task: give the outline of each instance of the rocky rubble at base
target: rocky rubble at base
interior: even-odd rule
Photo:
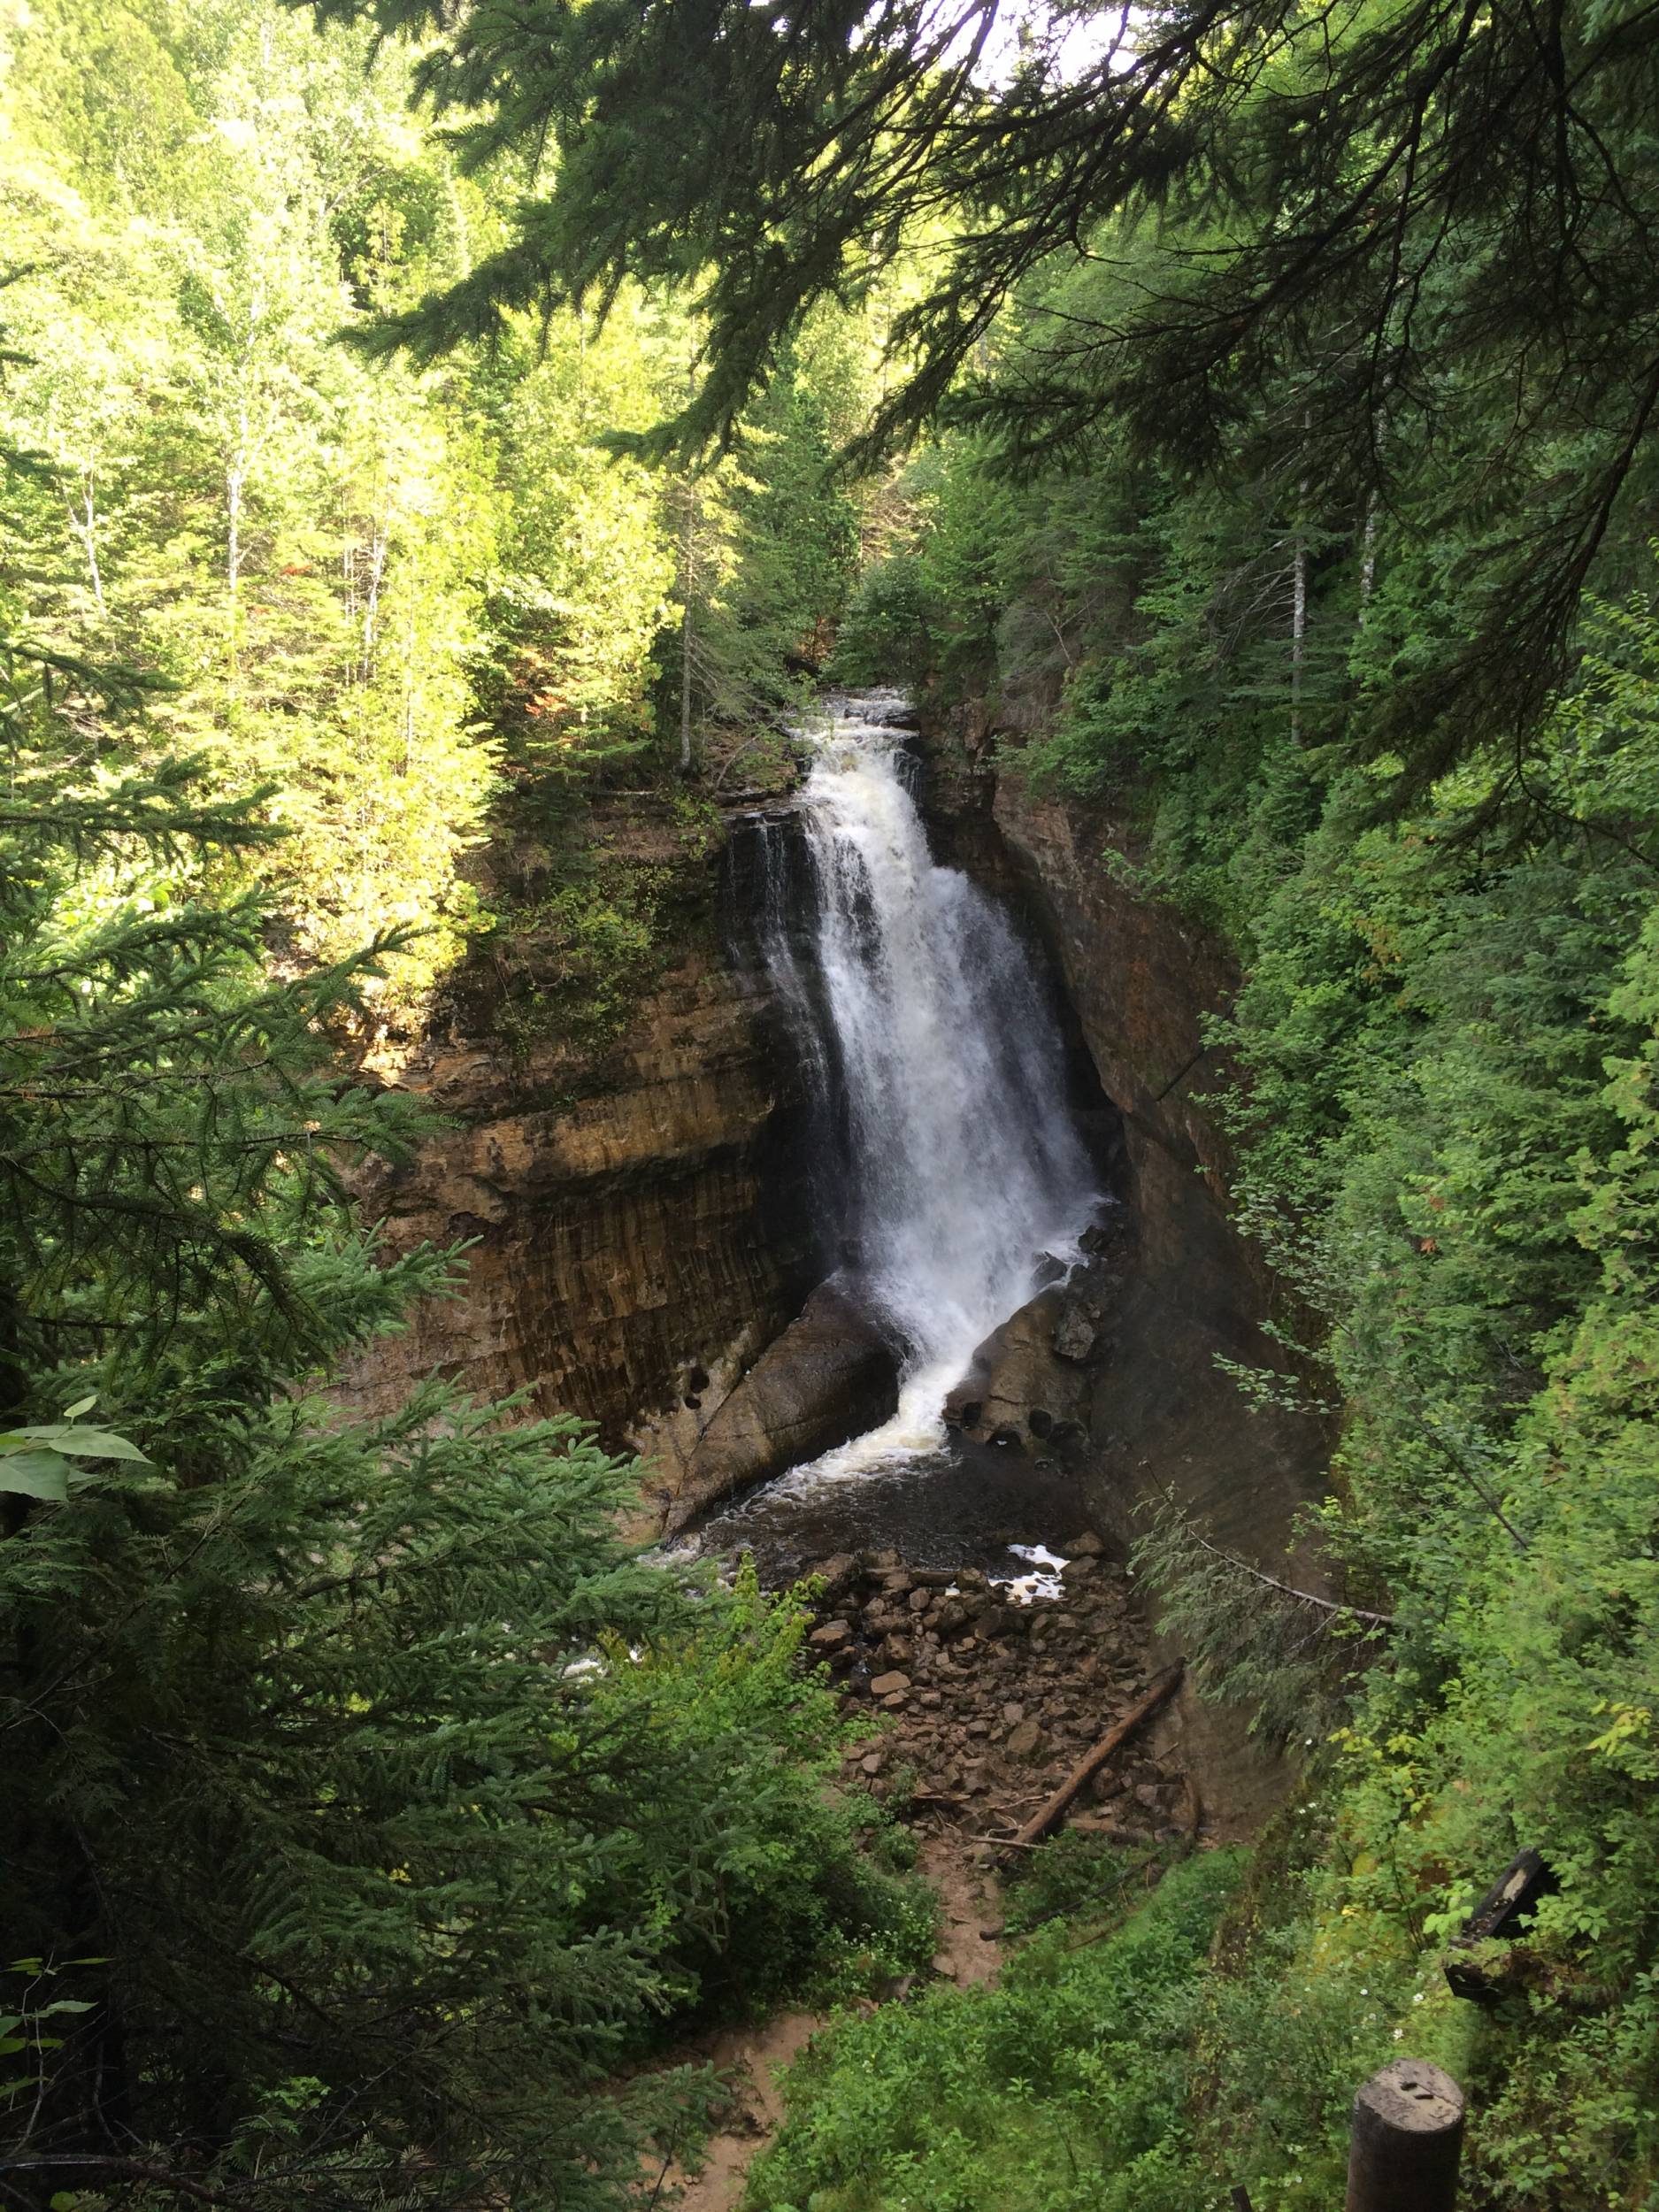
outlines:
[[[961,1837],[1005,1840],[1110,1729],[1141,1701],[1153,1678],[1147,1628],[1124,1571],[1091,1532],[1058,1547],[1066,1556],[1058,1595],[1016,1604],[979,1570],[948,1571],[908,1566],[892,1550],[827,1561],[818,1570],[824,1585],[808,1654],[830,1666],[847,1712],[871,1711],[884,1724],[847,1755],[846,1773],[907,1818],[949,1824]],[[1169,1756],[1153,1757],[1143,1736],[1132,1739],[1073,1803],[1067,1824],[1126,1844],[1195,1839],[1201,1816],[1195,1788]]]

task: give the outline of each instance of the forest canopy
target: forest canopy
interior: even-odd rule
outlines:
[[[1066,807],[1085,865],[1218,949],[1237,978],[1184,1098],[1225,1132],[1234,1210],[1285,1294],[1270,1357],[1240,1387],[1337,1440],[1302,1555],[1363,1607],[1332,1632],[1239,1581],[1179,1515],[1146,1524],[1139,1558],[1205,1686],[1304,1753],[1296,1800],[1251,1864],[1198,1860],[1118,1941],[1052,1930],[994,2001],[963,1992],[849,2027],[809,2070],[756,2204],[903,2207],[925,2147],[972,2212],[1230,2200],[1311,2212],[1337,2200],[1347,2093],[1408,2035],[1471,2090],[1470,2201],[1533,2212],[1647,2206],[1659,2167],[1659,579],[1654,558],[1659,347],[1659,7],[1435,0],[1011,12],[994,0],[594,0],[457,8],[431,0],[36,0],[4,15],[0,500],[0,1341],[6,2100],[0,2193],[27,2212],[177,2206],[612,2208],[707,2116],[707,2080],[657,2061],[687,2020],[930,1957],[929,1907],[863,1851],[828,1778],[841,1732],[790,1606],[642,1560],[615,1532],[631,1478],[574,1425],[429,1385],[373,1419],[331,1395],[342,1365],[424,1297],[464,1294],[458,1252],[380,1263],[351,1195],[364,1163],[403,1160],[430,1125],[368,1063],[415,1033],[451,979],[543,932],[564,966],[539,1018],[582,1051],[616,1037],[663,925],[588,849],[594,793],[662,798],[696,852],[726,770],[822,680],[912,683],[936,732],[985,732],[997,772]],[[1477,2016],[1440,1971],[1471,1902],[1519,1848],[1544,1850],[1555,1885]]]
[[[888,296],[886,390],[854,449],[866,460],[908,442],[907,523],[864,570],[838,639],[841,673],[918,682],[941,723],[959,710],[1000,738],[1000,772],[1066,795],[1115,881],[1225,942],[1240,976],[1201,1097],[1241,1148],[1234,1205],[1300,1302],[1274,1362],[1244,1386],[1340,1427],[1332,1489],[1303,1533],[1387,1630],[1382,1651],[1308,1663],[1306,1623],[1224,1591],[1187,1530],[1155,1526],[1141,1554],[1211,1689],[1247,1695],[1281,1737],[1302,1700],[1319,1795],[1254,1912],[1255,1939],[1189,2016],[1193,2100],[1156,2148],[1171,2200],[1329,2203],[1340,2189],[1340,2080],[1362,2078],[1408,2032],[1456,2066],[1477,2101],[1469,2185],[1477,2201],[1555,2208],[1647,2202],[1659,2152],[1652,1734],[1655,1514],[1650,1153],[1655,1117],[1655,416],[1659,401],[1659,14],[1646,5],[1186,5],[1011,17],[995,8],[618,5],[449,13],[397,0],[343,0],[325,9],[414,39],[418,87],[470,168],[520,164],[526,186],[501,251],[365,333],[372,351],[420,362],[496,337],[515,314],[606,308],[630,271],[688,285],[701,317],[701,381],[636,449],[659,454],[718,444],[814,303]],[[1433,1997],[1420,1966],[1523,1845],[1543,1849],[1558,1882],[1479,2021]],[[860,2204],[902,2203],[917,2142],[950,2139],[957,2080],[990,2016],[874,2037],[915,2084],[915,2104],[857,2166]],[[852,2170],[836,2129],[867,2108],[857,2038],[811,2081],[772,2175],[831,2202]],[[1031,2168],[1002,2174],[1003,2200],[1059,2204]],[[1294,2082],[1280,2061],[1302,2019],[1312,2041]]]
[[[688,284],[707,325],[701,387],[649,442],[694,449],[729,430],[817,302],[866,298],[878,278],[906,272],[887,343],[895,373],[861,449],[945,415],[987,422],[1015,463],[1086,452],[1107,421],[1183,478],[1252,484],[1301,527],[1358,534],[1378,517],[1444,549],[1455,595],[1432,646],[1396,672],[1392,709],[1369,725],[1414,792],[1471,749],[1512,747],[1563,675],[1585,586],[1607,582],[1606,546],[1650,495],[1659,342],[1653,272],[1659,204],[1649,122],[1659,96],[1659,25],[1649,7],[1348,4],[1036,10],[897,0],[872,8],[718,1],[444,12],[418,0],[327,0],[315,11],[414,38],[418,95],[449,128],[464,169],[524,164],[527,187],[498,250],[376,323],[365,343],[430,361],[467,340],[497,341],[520,311],[606,311],[632,279]]]

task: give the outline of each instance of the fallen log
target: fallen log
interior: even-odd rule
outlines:
[[[1183,1679],[1185,1660],[1179,1659],[1153,1685],[1136,1706],[1101,1739],[1010,1841],[1018,1847],[1032,1847],[1056,1824],[1074,1799],[1126,1740],[1169,1700]]]

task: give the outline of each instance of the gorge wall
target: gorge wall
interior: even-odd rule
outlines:
[[[425,1241],[470,1244],[462,1294],[424,1305],[406,1335],[381,1341],[347,1379],[345,1394],[357,1404],[392,1403],[411,1378],[437,1371],[480,1396],[527,1389],[535,1410],[594,1421],[608,1447],[649,1451],[664,1505],[711,1409],[795,1315],[819,1272],[798,1159],[802,1097],[764,980],[726,960],[722,907],[724,826],[689,837],[671,795],[645,792],[599,803],[588,826],[588,848],[607,874],[649,873],[663,956],[615,1038],[583,1046],[551,1018],[541,1034],[521,1010],[557,991],[561,948],[530,925],[513,935],[511,970],[488,949],[475,955],[442,997],[426,1032],[374,1071],[425,1099],[452,1125],[425,1142],[411,1165],[374,1175],[363,1192],[388,1252]],[[537,862],[503,844],[487,854],[487,890],[522,886]]]
[[[1018,771],[1018,749],[1030,713],[1000,722],[981,701],[924,717],[930,800],[941,850],[995,880],[1050,949],[1098,1083],[1120,1114],[1126,1186],[1136,1251],[1111,1317],[1110,1356],[1097,1371],[1089,1417],[1098,1514],[1123,1532],[1134,1501],[1148,1490],[1170,1488],[1254,1557],[1282,1550],[1297,1509],[1318,1490],[1331,1441],[1317,1421],[1269,1411],[1251,1412],[1217,1358],[1274,1368],[1283,1362],[1263,1323],[1291,1318],[1282,1288],[1228,1217],[1235,1151],[1206,1094],[1227,1088],[1236,1072],[1203,1037],[1204,1017],[1225,1007],[1238,979],[1224,951],[1172,908],[1136,894],[1133,869],[1112,868],[1110,854],[1134,862],[1134,833],[1127,812],[1036,795]]]
[[[892,1362],[817,1286],[827,1270],[812,1220],[810,1116],[797,1050],[761,965],[731,952],[757,893],[732,817],[755,818],[753,797],[691,839],[672,794],[630,793],[596,806],[588,832],[608,870],[651,872],[664,955],[616,1036],[583,1048],[555,1021],[541,1033],[509,1016],[553,980],[557,950],[526,926],[511,941],[517,986],[496,956],[474,956],[422,1037],[381,1071],[450,1118],[412,1164],[368,1187],[388,1247],[471,1241],[465,1293],[423,1308],[408,1334],[376,1348],[347,1386],[357,1402],[374,1404],[434,1368],[481,1394],[526,1389],[536,1410],[591,1419],[607,1443],[647,1455],[647,1502],[672,1526],[727,1491],[875,1425],[893,1404]],[[1128,1232],[1094,1269],[1109,1284],[1097,1352],[1050,1378],[1087,1438],[1079,1455],[1096,1525],[1125,1539],[1137,1497],[1169,1486],[1257,1557],[1280,1549],[1296,1507],[1317,1488],[1327,1443],[1312,1422],[1247,1409],[1215,1358],[1269,1363],[1275,1286],[1226,1218],[1230,1144],[1202,1094],[1227,1079],[1200,1033],[1202,1016],[1225,1002],[1233,979],[1223,956],[1171,910],[1136,897],[1101,856],[1128,839],[1112,815],[1034,796],[1020,777],[1010,734],[970,707],[925,729],[926,803],[935,848],[1011,904],[1047,948],[1064,987],[1079,1099],[1120,1130]],[[1052,1330],[1034,1307],[1006,1333],[987,1419],[1042,1364]],[[525,856],[500,849],[488,857],[499,879],[523,880]]]
[[[1228,1217],[1235,1150],[1204,1094],[1226,1088],[1236,1073],[1204,1038],[1204,1017],[1226,1006],[1238,978],[1222,950],[1171,908],[1133,892],[1134,833],[1127,813],[1041,796],[1019,772],[1018,749],[1033,718],[1016,710],[1002,725],[982,702],[923,717],[940,849],[994,879],[1049,947],[1094,1073],[1119,1113],[1132,1256],[1110,1299],[1102,1353],[1089,1376],[1087,1494],[1096,1525],[1126,1543],[1140,1499],[1169,1490],[1241,1555],[1280,1571],[1298,1509],[1321,1493],[1332,1439],[1319,1421],[1249,1407],[1217,1360],[1276,1368],[1283,1362],[1263,1324],[1290,1318],[1285,1291]],[[1201,1701],[1187,1685],[1152,1732],[1156,1753],[1178,1753],[1201,1790],[1216,1832],[1250,1835],[1288,1789],[1292,1766],[1256,1748],[1239,1715]],[[1301,1555],[1295,1571],[1307,1587],[1322,1587],[1317,1563]]]

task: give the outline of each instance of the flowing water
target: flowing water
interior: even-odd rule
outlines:
[[[821,1201],[838,1220],[845,1282],[902,1347],[900,1403],[891,1420],[773,1484],[708,1531],[719,1545],[761,1537],[767,1524],[834,1521],[853,1504],[842,1485],[875,1486],[856,1505],[861,1526],[951,1466],[955,1522],[973,1521],[972,1499],[1006,1490],[1009,1470],[971,1466],[944,1426],[943,1402],[985,1337],[1055,1274],[1078,1258],[1078,1240],[1102,1204],[1096,1171],[1070,1118],[1065,1052],[1042,979],[1003,912],[960,871],[935,864],[918,807],[899,694],[875,694],[834,701],[810,738],[814,752],[798,802],[798,832],[774,822],[761,833],[761,948],[817,1096]]]

